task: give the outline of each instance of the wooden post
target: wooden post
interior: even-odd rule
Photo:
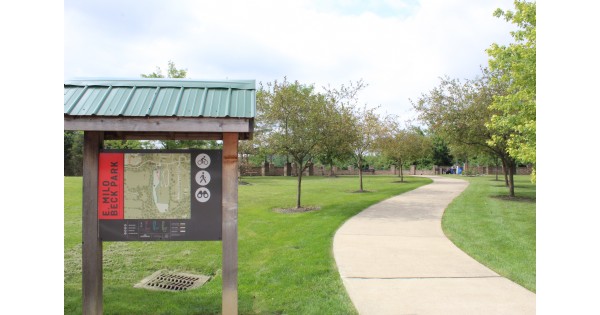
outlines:
[[[222,237],[222,315],[238,314],[238,300],[237,277],[238,270],[237,225],[238,203],[238,185],[237,172],[238,150],[238,133],[223,133],[223,163],[222,172],[223,184]]]
[[[103,142],[103,133],[94,131],[84,131],[84,137],[83,160],[83,187],[82,220],[82,282],[83,304],[82,313],[85,315],[95,315],[103,313],[103,291],[102,256],[102,243],[99,236],[97,201],[98,169],[98,154]]]

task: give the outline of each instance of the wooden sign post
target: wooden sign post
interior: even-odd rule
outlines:
[[[237,282],[238,263],[237,256],[238,249],[237,244],[238,187],[237,169],[238,159],[238,133],[225,133],[223,139],[223,226],[222,231],[223,235],[222,244],[222,276],[223,280],[222,289],[222,309],[224,315],[237,314],[238,307]]]
[[[103,298],[102,243],[98,209],[99,156],[104,140],[222,140],[222,204],[221,208],[222,274],[222,313],[226,315],[238,314],[238,225],[238,141],[252,138],[256,100],[255,81],[203,81],[159,79],[116,80],[98,79],[65,82],[64,130],[84,130],[82,236],[82,311],[84,315],[103,314]]]
[[[83,302],[83,314],[102,314],[103,310],[103,306],[102,302],[103,296],[102,249],[102,242],[99,237],[98,206],[98,195],[97,191],[98,185],[98,154],[103,144],[103,132],[97,132],[84,131],[84,137],[83,160],[83,195],[82,224],[83,228],[82,233],[82,280]]]

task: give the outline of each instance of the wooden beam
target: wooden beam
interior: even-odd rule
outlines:
[[[105,131],[136,132],[166,132],[199,133],[207,132],[210,133],[223,133],[227,132],[236,133],[250,133],[253,129],[253,118],[219,118],[197,117],[138,117],[106,116],[72,116],[66,115],[64,118],[64,130]]]
[[[171,132],[105,132],[105,140],[222,140],[222,133],[193,133]]]
[[[223,280],[222,287],[222,315],[228,315],[237,314],[238,310],[238,299],[237,278],[238,268],[237,225],[238,203],[238,179],[237,175],[238,157],[238,143],[239,135],[236,133],[223,133],[223,160],[222,173],[223,183],[222,236],[223,270],[222,273]]]
[[[102,261],[102,243],[99,237],[98,222],[97,198],[98,178],[98,154],[103,142],[103,133],[86,131],[84,135],[83,162],[83,186],[82,219],[82,284],[83,304],[82,313],[85,315],[102,314],[103,310],[103,294],[102,290],[103,286]]]

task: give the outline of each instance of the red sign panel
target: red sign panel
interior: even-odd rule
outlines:
[[[98,204],[98,218],[102,220],[120,220],[124,219],[124,197],[123,193],[124,189],[124,153],[100,153],[99,156]]]

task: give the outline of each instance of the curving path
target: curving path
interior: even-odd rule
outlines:
[[[360,314],[442,314],[446,315],[457,314],[463,315],[470,314],[536,314],[536,294],[501,276],[479,263],[456,247],[444,234],[441,227],[442,214],[448,204],[469,185],[466,181],[435,176],[427,176],[433,179],[433,183],[373,205],[347,221],[335,234],[333,246],[334,256],[342,279],[352,301]]]

